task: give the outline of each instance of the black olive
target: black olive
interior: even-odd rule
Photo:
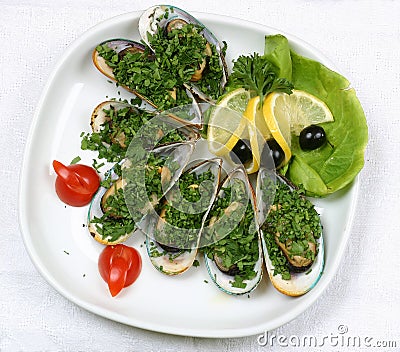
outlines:
[[[159,246],[167,252],[174,253],[176,253],[180,251],[181,249],[176,247],[163,244],[164,243],[157,242]]]
[[[236,162],[240,161],[243,164],[245,164],[251,161],[252,161],[253,157],[250,145],[250,141],[247,139],[239,139],[238,141],[232,149],[231,153],[230,151],[230,156],[233,161]]]
[[[261,165],[268,168],[274,168],[269,166],[271,163],[271,157],[274,163],[274,167],[277,168],[281,165],[285,158],[285,155],[282,149],[275,139],[270,139],[265,143],[261,156]]]
[[[327,140],[326,135],[324,129],[320,126],[314,125],[310,125],[302,130],[299,137],[299,141],[301,149],[306,150],[313,150],[318,148],[326,144]]]

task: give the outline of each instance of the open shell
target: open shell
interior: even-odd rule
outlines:
[[[92,113],[90,123],[93,133],[99,133],[109,124],[109,137],[112,143],[119,144],[122,148],[126,148],[128,143],[125,132],[121,129],[117,121],[111,121],[110,117],[105,111],[118,111],[124,109],[128,109],[129,113],[135,114],[139,117],[142,112],[137,108],[129,104],[124,102],[112,101],[104,101],[96,106]],[[111,124],[117,124],[117,130],[112,133]]]
[[[212,184],[207,187],[208,193],[202,201],[202,205],[201,212],[196,212],[193,214],[198,214],[201,224],[200,228],[192,229],[181,229],[165,222],[164,217],[165,212],[164,209],[168,202],[179,199],[180,196],[179,189],[173,188],[167,193],[165,198],[162,202],[162,208],[159,216],[153,216],[149,223],[146,244],[148,253],[151,261],[154,267],[161,272],[168,275],[174,275],[183,273],[192,266],[196,256],[202,230],[209,210],[215,198],[220,180],[222,160],[218,158],[207,161],[203,161],[193,166],[189,166],[185,173],[193,173],[200,175],[208,171],[212,173],[213,177]],[[166,233],[172,230],[183,237],[187,236],[191,238],[188,243],[180,244],[180,249],[173,244],[165,242],[161,243],[161,239],[166,237]],[[181,199],[180,203],[173,203],[175,208],[177,204],[182,213],[187,209],[185,206],[186,199]],[[194,184],[190,187],[203,187],[200,185]]]
[[[182,140],[193,141],[199,140],[200,136],[198,132],[189,126],[174,118],[171,118],[168,113],[162,114],[157,114],[153,111],[143,110],[126,102],[120,101],[104,101],[96,106],[92,113],[90,125],[94,133],[99,133],[104,128],[106,124],[110,122],[110,118],[105,111],[113,110],[116,111],[129,108],[131,112],[136,114],[147,113],[149,118],[153,118],[155,120],[150,120],[154,129],[155,136],[150,141],[159,141],[159,146],[177,142],[173,141],[171,143],[168,139],[168,132],[175,130],[182,135]],[[126,137],[123,131],[122,132],[110,137],[110,138],[114,143],[118,143],[123,148],[127,147]],[[143,123],[148,122],[144,118]],[[166,138],[162,139],[167,134]]]
[[[151,44],[149,39],[149,35],[153,35],[157,33],[160,27],[163,31],[167,32],[174,28],[180,28],[186,24],[192,24],[200,26],[202,29],[200,33],[207,41],[205,52],[207,56],[211,55],[211,45],[215,47],[216,52],[218,55],[219,64],[222,70],[222,75],[220,85],[222,90],[228,80],[228,72],[222,46],[221,44],[212,32],[194,17],[185,11],[177,7],[169,5],[157,5],[151,7],[144,12],[140,18],[138,26],[141,37],[146,44],[151,48]],[[192,77],[190,82],[185,83],[185,87],[202,100],[211,103],[215,103],[214,99],[201,91],[196,82],[200,80],[207,64],[205,59],[203,63]]]
[[[138,228],[142,226],[141,222],[143,221],[147,214],[161,198],[173,186],[187,164],[194,149],[194,141],[182,143],[173,143],[156,148],[151,152],[156,155],[160,156],[166,160],[165,164],[159,170],[163,193],[160,195],[152,194],[148,196],[149,204],[138,209],[132,209],[131,192],[125,193],[125,190],[131,186],[129,177],[126,177],[129,173],[132,163],[129,159],[125,159],[121,162],[123,175],[122,177],[118,176],[112,168],[108,173],[106,177],[112,179],[112,184],[110,188],[101,187],[92,200],[89,208],[88,217],[88,228],[90,233],[98,242],[109,245],[120,243],[124,241]],[[128,233],[122,234],[116,239],[109,236],[104,238],[99,231],[103,224],[94,222],[94,218],[101,218],[105,213],[107,209],[106,201],[108,197],[113,196],[121,187],[124,191],[125,204],[129,204],[128,208],[130,215],[126,214],[124,217],[131,219],[135,224],[134,229]],[[111,213],[106,219],[116,225],[120,224],[123,219],[120,215]],[[172,172],[168,166],[175,162],[179,165]]]
[[[226,197],[225,189],[230,186],[232,191],[235,186],[238,193],[232,192],[230,205],[224,210],[223,215],[219,217],[211,217],[212,211],[212,207],[206,222],[208,225],[203,232],[202,241],[213,241],[213,235],[217,234],[217,241],[226,240],[229,233],[245,220],[245,215],[249,201],[252,206],[254,239],[257,243],[258,253],[258,260],[255,262],[253,270],[255,274],[254,278],[248,280],[244,280],[245,287],[236,287],[233,284],[235,277],[240,271],[234,265],[229,268],[224,268],[219,258],[215,253],[215,248],[212,244],[208,247],[212,250],[207,254],[207,248],[204,256],[206,265],[211,279],[223,292],[230,294],[239,295],[251,292],[257,287],[262,277],[262,265],[263,261],[262,246],[256,218],[256,202],[255,195],[246,173],[243,167],[237,167],[230,172],[221,186],[216,199]],[[251,232],[251,224],[246,230]],[[245,192],[240,194],[238,191]]]
[[[134,225],[132,230],[119,235],[118,238],[112,235],[104,237],[101,233],[104,224],[94,222],[94,218],[102,218],[106,210],[106,202],[109,197],[115,195],[120,188],[125,189],[126,183],[120,176],[115,173],[114,169],[112,169],[107,172],[106,177],[111,179],[111,187],[108,188],[101,186],[91,201],[88,212],[88,228],[89,232],[94,239],[99,242],[106,245],[114,245],[125,241],[136,231],[136,225]],[[111,213],[107,218],[108,223],[114,226],[118,226],[122,224],[123,218],[120,214],[116,213],[116,214]]]
[[[96,68],[109,79],[117,83],[138,97],[152,108],[159,111],[159,108],[153,101],[137,90],[120,83],[116,79],[113,72],[113,68],[109,66],[104,58],[99,53],[96,46],[92,53],[92,60]],[[112,50],[121,58],[128,52],[141,53],[145,53],[146,47],[141,43],[126,39],[111,39],[102,42],[97,46],[105,46]],[[183,124],[187,125],[189,124],[194,126],[199,129],[202,128],[202,115],[193,92],[189,87],[184,87],[187,95],[190,98],[193,112],[190,120],[183,119],[171,112],[167,114],[170,118],[174,119]],[[154,60],[154,57],[150,55],[148,60]],[[172,90],[170,93],[172,96],[175,94]]]
[[[264,168],[261,168],[258,175],[256,193],[258,208],[258,215],[261,238],[263,246],[264,257],[266,266],[271,282],[276,289],[282,293],[291,296],[300,296],[306,293],[316,285],[322,275],[324,266],[324,243],[322,230],[320,238],[316,239],[317,249],[317,253],[313,262],[305,271],[299,272],[294,271],[292,267],[289,267],[291,278],[288,280],[283,279],[281,274],[274,274],[274,265],[272,264],[264,235],[263,225],[267,218],[269,212],[274,210],[273,199],[275,195],[276,187],[275,182],[287,184],[292,192],[296,189],[283,177]],[[321,223],[319,228],[323,229]]]
[[[144,53],[146,47],[141,43],[127,39],[121,39],[112,39],[101,42],[98,46],[106,46],[114,51],[119,57],[123,57],[127,52]],[[117,81],[114,75],[112,67],[109,66],[104,58],[101,55],[100,56],[96,46],[92,53],[92,60],[95,66],[98,70],[112,81],[117,82]],[[151,101],[141,94],[135,90],[123,85],[124,88],[133,93],[140,98],[155,108],[156,107]]]
[[[125,197],[126,203],[131,215],[141,230],[146,231],[147,221],[143,222],[147,217],[155,213],[155,207],[163,196],[174,186],[190,159],[195,147],[195,141],[187,141],[189,142],[172,143],[160,146],[143,156],[143,160],[133,160],[128,156],[129,166],[123,169],[123,176],[127,183]],[[146,186],[146,182],[152,173],[157,179],[151,178],[152,183]],[[159,161],[151,161],[151,155],[156,158],[152,160],[162,160],[161,166]],[[147,186],[153,187],[153,191],[150,195]],[[158,187],[154,188],[155,183]]]

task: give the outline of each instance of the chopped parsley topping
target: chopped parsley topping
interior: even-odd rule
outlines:
[[[71,165],[76,164],[80,161],[81,161],[81,160],[80,156],[78,156],[74,158],[70,163]]]
[[[158,32],[153,35],[149,35],[149,41],[155,52],[157,59],[160,58],[162,69],[170,71],[172,75],[176,77],[176,84],[181,85],[195,79],[198,80],[196,84],[203,93],[216,100],[222,93],[221,81],[224,73],[220,63],[219,53],[218,55],[215,45],[208,43],[201,33],[204,28],[198,25],[191,24],[187,24],[183,26],[172,30],[166,33],[163,29],[159,28]],[[199,68],[205,65],[204,70],[200,73]]]
[[[183,105],[190,104],[191,100],[188,96],[184,87],[184,83],[189,83],[196,75],[198,80],[197,85],[204,94],[216,99],[222,94],[222,88],[220,84],[223,73],[218,54],[214,45],[207,42],[201,33],[202,27],[192,24],[188,24],[166,32],[162,27],[153,35],[149,34],[149,42],[154,52],[154,54],[147,46],[143,52],[138,51],[134,52],[129,50],[119,55],[111,48],[105,44],[95,47],[98,53],[112,69],[115,78],[118,83],[136,92],[154,104],[160,111]],[[204,68],[202,72],[198,73],[200,67]]]
[[[100,131],[84,134],[81,143],[81,149],[86,150],[98,151],[98,158],[103,159],[103,158],[110,162],[118,162],[122,160],[124,156],[128,145],[137,132],[152,116],[148,113],[129,106],[120,108],[116,107],[119,105],[110,105],[110,109],[103,109],[105,116],[104,122],[98,126]]]
[[[129,168],[124,171],[124,174],[128,181],[126,188],[127,196],[126,200],[130,205],[130,209],[133,213],[136,209],[136,213],[132,214],[136,221],[139,221],[144,213],[153,208],[153,206],[156,212],[161,206],[159,202],[163,195],[165,189],[180,166],[176,161],[172,161],[161,155],[154,153],[149,153],[146,161],[144,165],[139,160],[133,168]],[[170,175],[168,179],[161,180],[163,173]],[[143,187],[143,182],[146,187]]]
[[[222,266],[227,273],[231,272],[233,277],[231,285],[238,288],[244,288],[248,285],[243,281],[253,279],[256,275],[254,269],[255,265],[259,258],[259,247],[258,234],[255,223],[253,206],[246,192],[245,184],[240,180],[234,180],[230,187],[224,188],[222,197],[218,197],[211,210],[207,218],[206,224],[209,225],[209,229],[206,233],[208,240],[219,237],[218,241],[207,246],[203,250],[209,259],[217,260],[221,263],[216,266]],[[233,203],[239,205],[232,208]],[[216,220],[213,224],[211,219]]]
[[[115,187],[114,193],[108,196],[103,207],[104,214],[100,217],[94,217],[90,222],[95,225],[97,233],[101,236],[103,240],[107,240],[109,242],[113,242],[135,230],[136,226],[125,203],[123,191],[123,188],[116,189],[115,183],[110,187]]]
[[[120,237],[131,232],[136,228],[135,221],[139,221],[149,207],[147,205],[149,201],[158,208],[158,200],[162,197],[163,191],[161,179],[161,171],[165,164],[165,158],[150,152],[144,172],[145,176],[145,188],[136,186],[134,182],[134,178],[127,183],[124,188],[120,188],[116,189],[116,182],[111,180],[111,176],[107,178],[102,182],[102,186],[108,188],[115,187],[114,193],[108,196],[103,207],[104,214],[100,217],[94,217],[90,222],[96,224],[96,229],[103,239],[107,239],[111,242],[116,240]],[[143,200],[143,207],[136,207],[138,213],[132,216],[133,208],[129,209],[126,202],[124,192],[137,192],[144,189],[146,194],[135,194],[136,197]],[[179,166],[174,161],[168,165],[171,169],[171,173],[174,173]],[[122,172],[119,164],[115,164],[114,171],[117,175],[121,175]]]
[[[214,176],[210,170],[199,175],[193,172],[184,173],[179,180],[170,191],[172,196],[169,202],[164,202],[159,211],[160,216],[164,221],[163,225],[161,229],[156,229],[154,235],[157,241],[171,247],[179,249],[183,251],[189,250],[197,245],[199,231],[201,227],[203,217],[208,207],[212,196],[213,188],[210,184],[214,180]],[[173,253],[174,257],[177,254]]]
[[[283,279],[288,280],[291,278],[291,269],[289,261],[278,244],[285,247],[289,258],[300,257],[313,261],[318,250],[317,245],[317,239],[321,236],[322,232],[319,216],[311,202],[304,197],[305,191],[301,188],[293,191],[285,184],[277,181],[275,198],[265,222],[261,228],[263,232],[268,251],[269,256],[274,267],[274,275],[281,274]],[[315,244],[316,251],[315,252],[310,249],[310,244]]]
[[[105,116],[104,122],[98,126],[100,131],[84,134],[82,134],[81,149],[86,150],[98,151],[98,158],[106,160],[110,162],[120,162],[125,156],[126,151],[131,141],[137,133],[154,115],[146,111],[138,109],[132,106],[121,107],[110,105],[110,109],[103,109]],[[156,134],[161,137],[159,144],[182,141],[186,139],[184,133],[177,129],[171,130],[171,126],[167,126],[167,122],[162,122],[159,118],[153,128],[157,128]],[[166,135],[164,131],[169,131]]]

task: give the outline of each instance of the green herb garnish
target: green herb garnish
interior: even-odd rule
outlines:
[[[70,163],[70,165],[77,164],[80,160],[81,162],[81,158],[78,156],[74,158]]]
[[[268,59],[256,53],[249,56],[242,55],[234,62],[233,71],[229,78],[229,86],[242,87],[260,96],[260,106],[262,106],[265,96],[270,93],[275,91],[290,94],[292,93],[293,85],[286,79],[277,77],[276,68],[272,65]]]
[[[189,250],[197,245],[199,231],[201,227],[203,217],[208,207],[212,196],[213,188],[209,185],[205,186],[201,183],[209,183],[214,180],[214,176],[210,170],[199,175],[193,172],[188,172],[183,174],[170,192],[171,196],[168,202],[163,203],[159,211],[160,216],[164,219],[165,223],[161,230],[156,230],[154,234],[157,241],[170,246],[183,250]]]
[[[266,220],[261,228],[263,232],[270,259],[274,267],[274,275],[281,274],[283,279],[288,280],[291,278],[289,262],[279,246],[278,241],[286,246],[289,257],[300,256],[313,261],[316,254],[309,247],[309,243],[314,243],[317,247],[318,243],[317,240],[321,235],[322,231],[319,216],[311,202],[304,197],[304,189],[291,190],[288,185],[277,181],[276,188],[275,198]],[[270,179],[266,178],[267,182]]]
[[[212,241],[213,238],[220,238],[218,241],[207,246],[203,250],[210,259],[214,260],[216,255],[221,261],[223,267],[229,269],[235,266],[236,272],[231,283],[232,287],[242,288],[246,288],[247,284],[244,281],[253,279],[256,275],[254,268],[256,263],[259,259],[259,246],[258,233],[255,226],[254,211],[252,204],[246,192],[246,188],[244,182],[240,180],[234,180],[231,186],[223,189],[223,195],[217,198],[207,218],[206,225],[209,225],[209,229],[206,233],[207,239]]]
[[[130,106],[119,108],[111,104],[109,109],[104,109],[105,117],[105,121],[99,127],[99,132],[85,133],[81,134],[82,139],[81,144],[81,149],[86,150],[98,151],[98,158],[106,160],[110,162],[119,162],[124,158],[127,149],[132,140],[136,135],[138,131],[154,117],[152,113]],[[163,122],[158,119],[156,124],[149,126],[160,139],[158,144],[182,141],[186,139],[184,133],[177,129],[171,129],[167,122]],[[169,131],[167,134],[163,131]]]
[[[162,27],[153,35],[149,34],[148,37],[152,50],[146,47],[144,52],[128,52],[123,55],[118,55],[110,48],[106,44],[98,46],[96,49],[99,55],[105,59],[107,64],[112,68],[114,76],[118,83],[138,93],[156,106],[160,111],[192,103],[187,94],[184,85],[192,80],[199,67],[206,65],[196,84],[202,92],[214,99],[218,98],[222,93],[222,88],[220,84],[223,75],[223,71],[219,61],[219,56],[214,45],[207,42],[201,33],[202,27],[192,24],[188,24],[180,28],[166,33]]]

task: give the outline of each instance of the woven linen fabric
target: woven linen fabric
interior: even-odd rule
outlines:
[[[399,299],[400,293],[398,242],[400,234],[400,160],[399,156],[400,144],[400,1],[315,0],[221,1],[205,0],[198,2],[176,0],[171,3],[187,10],[231,16],[266,25],[297,36],[322,51],[350,81],[355,89],[365,111],[369,128],[369,141],[365,156],[365,166],[360,175],[360,187],[356,211],[347,248],[335,277],[316,303],[292,321],[268,334],[300,337],[311,335],[319,337],[337,335],[340,329],[347,329],[347,336],[371,337],[373,342],[397,341],[397,347],[382,348],[361,346],[351,349],[341,343],[327,342],[313,350],[324,351],[375,350],[400,351]],[[209,339],[173,336],[127,326],[90,313],[67,300],[43,279],[33,265],[24,247],[18,224],[18,183],[28,131],[43,88],[53,69],[70,43],[94,25],[113,16],[132,11],[143,10],[157,2],[140,0],[99,1],[91,0],[24,0],[20,1],[0,0],[0,43],[0,99],[1,113],[0,144],[0,178],[2,182],[0,244],[0,351],[141,351],[241,351],[307,351],[311,349],[289,345],[263,345],[256,336],[227,339]]]

